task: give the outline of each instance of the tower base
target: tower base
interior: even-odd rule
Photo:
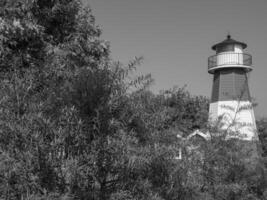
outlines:
[[[222,101],[214,102],[210,104],[209,115],[209,121],[212,126],[216,126],[220,130],[228,132],[228,137],[239,138],[243,140],[258,140],[257,135],[255,120],[253,109],[252,105],[250,101],[238,101],[234,100],[232,101],[226,100],[228,101]]]

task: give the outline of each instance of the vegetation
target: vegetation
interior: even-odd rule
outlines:
[[[245,149],[239,141],[223,139],[223,135],[217,137],[213,136],[210,141],[194,141],[186,143],[178,140],[176,135],[186,136],[194,130],[206,128],[208,104],[208,98],[190,95],[185,88],[175,88],[156,95],[146,90],[152,80],[150,75],[134,77],[135,68],[142,62],[142,58],[135,58],[126,66],[110,59],[109,43],[101,39],[101,31],[96,24],[90,8],[84,7],[79,0],[1,0],[0,5],[0,180],[0,199],[37,200],[59,199],[104,200],[137,200],[236,199],[267,199],[266,180],[266,165],[261,161],[253,163],[253,167],[248,167],[248,154],[239,149]],[[261,142],[265,145],[265,131],[266,123],[260,122]],[[175,159],[181,147],[184,156],[182,160]],[[263,147],[263,155],[266,156],[266,149]]]

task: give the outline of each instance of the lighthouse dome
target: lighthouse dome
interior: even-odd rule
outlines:
[[[231,38],[231,35],[227,35],[227,39],[226,39],[223,41],[212,46],[212,50],[214,50],[218,53],[230,51],[233,51],[234,47],[235,46],[239,46],[243,49],[245,49],[247,46],[247,44],[237,41]]]

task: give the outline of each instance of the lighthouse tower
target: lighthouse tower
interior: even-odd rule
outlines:
[[[246,44],[232,39],[230,35],[228,35],[226,40],[212,46],[212,50],[216,51],[216,54],[208,58],[208,72],[213,75],[213,83],[211,101],[209,109],[209,119],[212,124],[216,123],[221,130],[226,130],[230,137],[237,137],[243,140],[250,140],[257,139],[255,119],[248,84],[248,73],[252,71],[252,59],[251,55],[244,53],[244,49],[248,46]]]

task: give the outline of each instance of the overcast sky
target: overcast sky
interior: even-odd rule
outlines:
[[[145,60],[139,70],[142,73],[151,73],[156,83],[151,87],[152,91],[157,92],[162,89],[169,89],[176,85],[181,87],[186,84],[189,91],[195,95],[200,95],[211,96],[212,76],[207,73],[207,58],[215,53],[211,50],[211,46],[225,39],[228,32],[230,32],[233,38],[248,44],[247,53],[252,54],[254,70],[250,73],[249,78],[250,92],[259,104],[255,110],[256,117],[267,116],[267,4],[267,0],[84,0],[90,5],[96,18],[96,22],[103,28],[103,39],[110,41],[111,45],[112,57],[125,63],[135,56],[144,56]]]

